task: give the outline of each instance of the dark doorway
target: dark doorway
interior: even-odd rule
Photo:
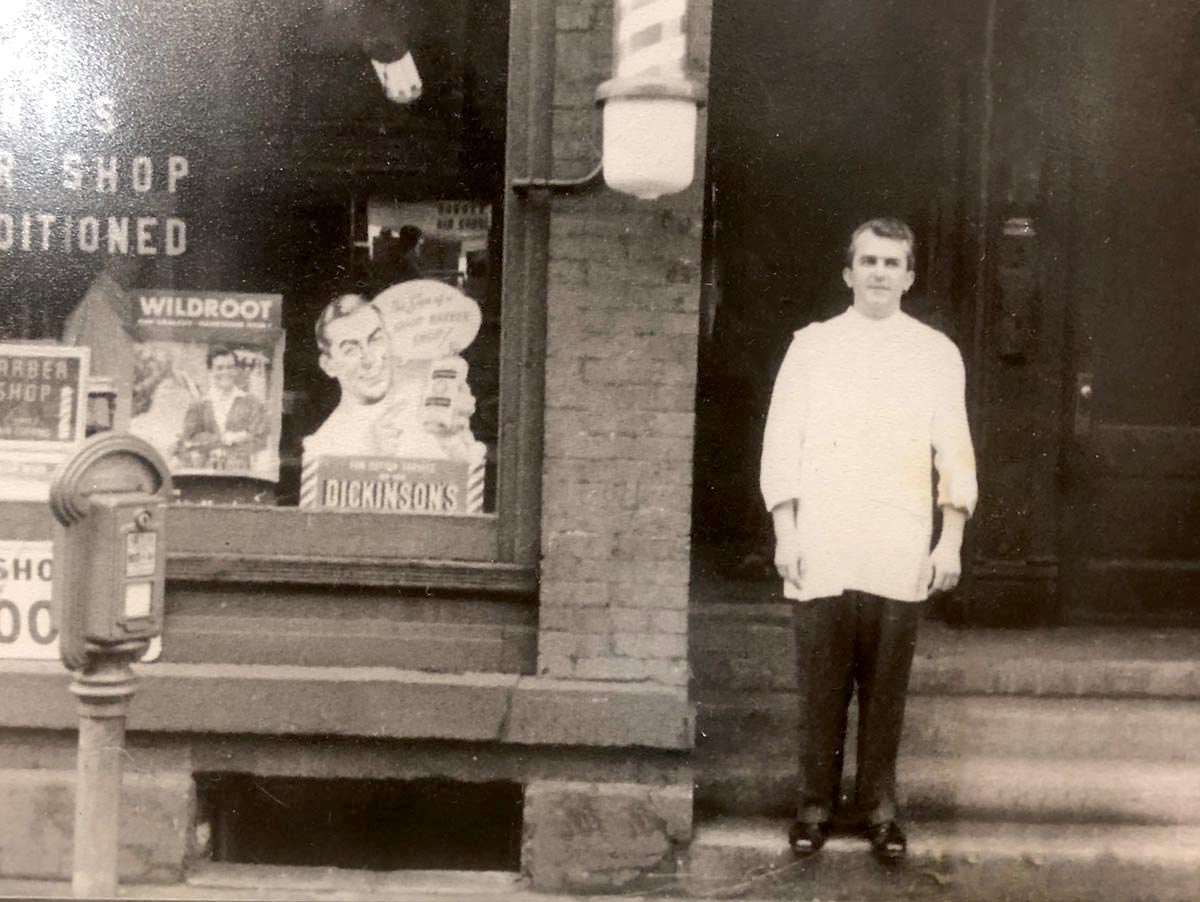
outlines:
[[[1200,119],[1200,9],[1187,0],[1158,3],[1151,16],[1120,0],[1086,3],[1086,29],[1073,23],[1069,49],[1074,96],[1059,99],[1069,133],[1074,178],[1070,223],[1074,239],[1069,277],[1075,306],[1075,350],[1069,468],[1072,517],[1063,540],[1071,552],[1066,612],[1072,621],[1200,624],[1200,378],[1196,347],[1200,339]]]
[[[965,239],[970,146],[968,139],[969,59],[976,57],[981,29],[977,12],[932,2],[715,0],[709,131],[709,268],[712,276],[701,342],[693,525],[697,556],[733,577],[770,574],[771,526],[760,501],[757,480],[761,436],[775,373],[795,329],[840,313],[850,301],[841,279],[845,243],[856,224],[874,216],[898,216],[911,224],[918,235],[917,280],[904,309],[964,344],[972,275]]]

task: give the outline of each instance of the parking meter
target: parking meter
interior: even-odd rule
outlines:
[[[171,484],[169,472],[159,453],[145,441],[131,435],[111,432],[93,436],[57,471],[50,487],[50,508],[55,517],[52,607],[60,635],[60,656],[69,669],[80,670],[90,654],[146,642],[162,633],[164,602],[166,542],[164,529]]]

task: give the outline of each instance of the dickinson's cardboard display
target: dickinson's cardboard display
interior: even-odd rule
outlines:
[[[418,279],[391,286],[370,303],[360,298],[339,298],[322,317],[322,369],[339,383],[342,400],[321,426],[304,440],[300,503],[303,507],[452,515],[482,512],[486,449],[472,434],[469,422],[476,403],[467,380],[468,366],[461,354],[477,336],[481,322],[480,306],[456,288],[434,280]]]

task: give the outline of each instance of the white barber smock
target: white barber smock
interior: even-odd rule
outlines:
[[[800,590],[785,581],[785,596],[803,601],[856,590],[903,601],[921,601],[928,595],[933,490],[930,469],[938,472],[938,504],[973,512],[977,497],[974,455],[966,416],[964,366],[957,348],[947,337],[900,311],[879,321],[865,316],[852,307],[838,317],[797,331],[776,379],[764,437],[760,486],[768,511],[793,498],[797,503],[803,570]]]

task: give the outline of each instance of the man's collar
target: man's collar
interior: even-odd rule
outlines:
[[[236,385],[234,385],[228,394],[224,394],[218,391],[214,386],[210,386],[206,394],[208,400],[215,402],[220,401],[231,401],[246,395],[246,392]]]
[[[898,308],[894,311],[883,317],[873,317],[864,313],[855,306],[852,302],[847,309],[847,315],[852,317],[854,320],[869,324],[882,324],[899,322],[903,320],[905,316],[902,308]]]

